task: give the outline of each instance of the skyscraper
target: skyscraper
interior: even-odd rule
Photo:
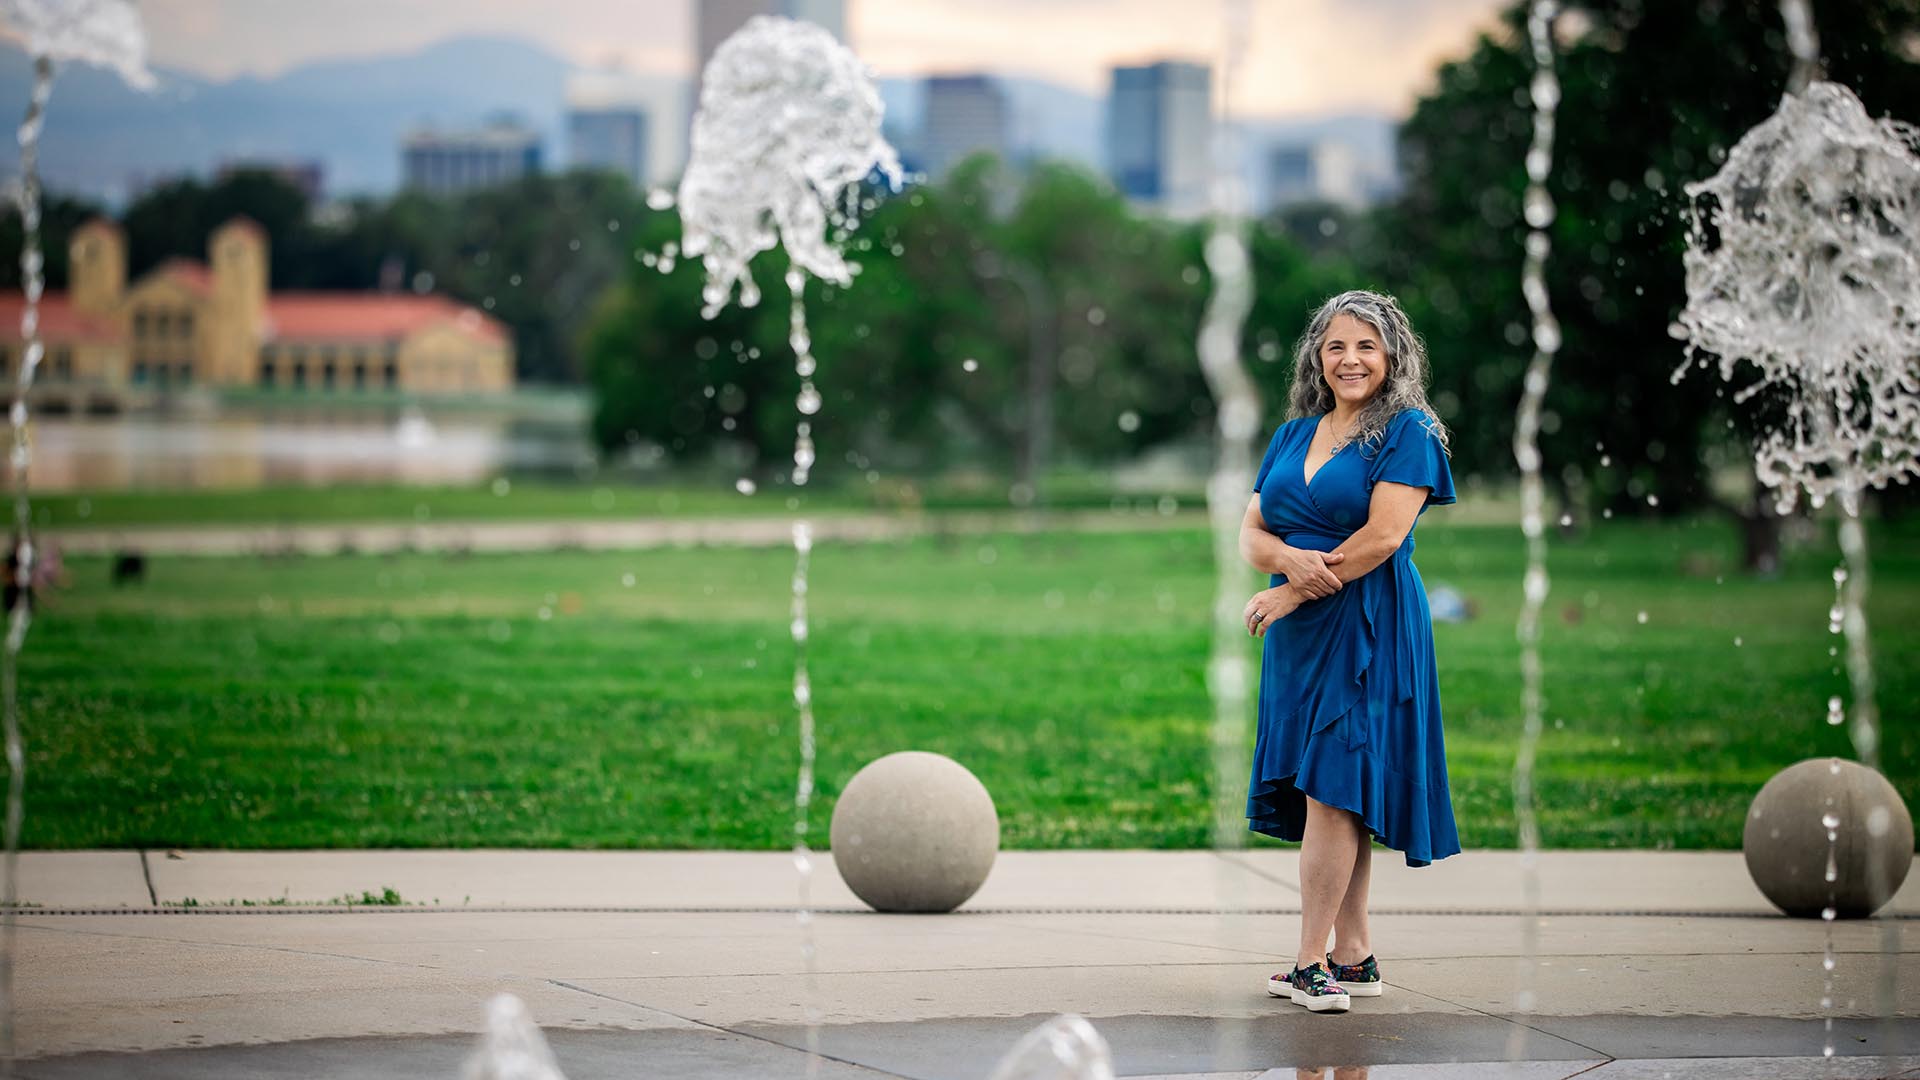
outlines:
[[[1357,209],[1366,202],[1365,181],[1353,148],[1330,138],[1314,142],[1283,143],[1272,148],[1268,156],[1269,167],[1265,202],[1267,210],[1303,202],[1333,202]]]
[[[606,105],[602,106],[570,106],[567,114],[569,138],[569,165],[574,168],[585,168],[613,172],[625,177],[636,186],[645,186],[646,177],[648,117],[645,111],[635,106]]]
[[[636,183],[651,186],[671,186],[676,182],[686,157],[687,84],[683,78],[640,73],[612,65],[578,70],[567,77],[566,90],[570,135],[569,159],[574,163],[627,171],[625,151],[607,147],[604,139],[623,140],[626,136],[613,129],[631,126],[631,114],[640,113],[639,160]],[[578,135],[572,134],[574,114],[594,117]],[[616,119],[605,114],[628,114],[628,119]]]
[[[1005,94],[995,79],[984,74],[933,76],[926,80],[926,98],[921,147],[921,167],[929,178],[939,178],[960,161],[973,153],[990,152],[1005,158],[1008,154],[1009,111]]]
[[[1107,120],[1109,174],[1117,187],[1127,198],[1177,216],[1192,216],[1204,212],[1209,202],[1211,111],[1211,77],[1207,65],[1177,61],[1164,61],[1144,66],[1112,68]]]
[[[500,185],[540,172],[541,158],[539,136],[516,119],[501,116],[478,131],[450,132],[418,131],[406,136],[402,141],[403,183],[406,188],[442,194]]]

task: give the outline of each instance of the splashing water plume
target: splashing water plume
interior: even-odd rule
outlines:
[[[152,89],[157,83],[145,64],[146,44],[140,17],[131,0],[0,0],[0,23],[23,38],[27,53],[58,64],[76,62],[112,69],[135,89]]]
[[[990,1075],[989,1080],[1113,1080],[1114,1075],[1109,1047],[1090,1022],[1080,1016],[1068,1014],[1055,1017],[1031,1031],[1018,1042]]]
[[[1719,373],[1728,382],[1744,382],[1735,399],[1778,401],[1782,417],[1756,439],[1757,477],[1775,491],[1780,512],[1791,512],[1803,492],[1816,509],[1836,497],[1849,518],[1864,487],[1910,481],[1920,460],[1920,220],[1920,131],[1899,122],[1873,119],[1847,87],[1817,81],[1784,99],[1776,113],[1742,137],[1717,175],[1687,186],[1693,220],[1684,257],[1688,302],[1673,331],[1686,342],[1689,356],[1674,378],[1716,356]]]
[[[1248,0],[1231,0],[1226,4],[1219,113],[1213,131],[1212,228],[1203,252],[1213,284],[1197,339],[1198,360],[1217,408],[1215,465],[1206,490],[1213,536],[1216,576],[1212,644],[1206,680],[1214,708],[1212,731],[1213,847],[1218,851],[1237,850],[1246,844],[1245,787],[1251,766],[1245,725],[1251,706],[1247,636],[1240,615],[1254,584],[1250,569],[1240,557],[1238,539],[1253,479],[1252,442],[1260,416],[1259,397],[1241,358],[1244,325],[1253,303],[1253,284],[1247,241],[1247,195],[1232,163],[1238,156],[1231,123],[1233,95],[1249,42],[1251,21]],[[1224,921],[1249,905],[1232,893],[1240,879],[1224,858],[1215,860],[1217,906]],[[1216,1025],[1216,1055],[1229,1061],[1244,1056],[1245,1029],[1238,1025]]]
[[[1252,579],[1238,552],[1238,537],[1252,483],[1251,443],[1259,417],[1259,396],[1240,358],[1243,325],[1252,305],[1252,277],[1245,237],[1245,197],[1234,169],[1216,169],[1214,185],[1214,222],[1203,252],[1214,284],[1198,335],[1197,350],[1203,373],[1217,404],[1215,466],[1207,488],[1217,572],[1212,651],[1207,680],[1215,704],[1214,747],[1216,770],[1214,846],[1236,848],[1244,842],[1244,801],[1234,795],[1240,775],[1250,676],[1245,629],[1240,617]],[[1222,108],[1244,45],[1244,35],[1235,35],[1230,27],[1247,22],[1244,2],[1229,6],[1229,54],[1223,78]],[[1225,118],[1217,125],[1215,160],[1231,160],[1232,144]]]
[[[15,194],[21,214],[23,241],[20,263],[25,300],[20,329],[24,345],[8,416],[11,436],[10,479],[14,495],[14,523],[10,564],[14,592],[0,664],[0,697],[3,701],[5,754],[9,775],[4,826],[4,859],[0,867],[0,999],[0,1075],[12,1076],[15,1056],[15,971],[18,852],[24,820],[24,753],[18,705],[18,661],[31,621],[31,590],[35,569],[29,477],[31,458],[28,397],[45,348],[39,333],[39,305],[44,289],[44,259],[39,245],[40,189],[37,167],[40,139],[57,63],[78,62],[112,68],[130,85],[144,89],[154,84],[145,64],[145,41],[139,16],[128,0],[0,0],[0,23],[23,39],[33,59],[34,81],[24,118],[16,132],[20,153],[20,180]]]
[[[720,46],[703,74],[702,95],[692,129],[690,159],[678,190],[684,255],[701,258],[707,277],[704,314],[715,316],[738,286],[740,306],[756,306],[761,295],[747,267],[754,255],[782,246],[795,267],[812,276],[846,286],[852,270],[826,234],[828,223],[842,224],[857,215],[858,183],[877,169],[896,187],[903,179],[896,153],[881,135],[882,100],[860,58],[819,27],[773,16],[757,16]]]
[[[1673,375],[1677,382],[1693,364],[1709,368],[1714,356],[1723,381],[1742,384],[1735,401],[1762,400],[1772,421],[1755,439],[1755,476],[1774,491],[1780,513],[1791,511],[1803,493],[1814,509],[1837,499],[1843,564],[1834,571],[1836,601],[1829,613],[1829,630],[1846,634],[1848,676],[1853,703],[1850,737],[1861,763],[1876,769],[1880,737],[1866,611],[1870,565],[1860,506],[1866,488],[1908,483],[1920,468],[1920,225],[1920,131],[1900,122],[1873,119],[1849,88],[1819,79],[1818,39],[1805,0],[1782,0],[1781,8],[1795,62],[1788,92],[1773,115],[1742,136],[1714,177],[1687,186],[1691,220],[1684,260],[1688,302],[1672,331],[1687,344],[1688,358]],[[1877,1005],[1890,1018],[1894,1007],[1897,935],[1890,921],[1882,927],[1882,964]],[[1826,909],[1824,1012],[1833,1006],[1832,901]],[[1821,818],[1829,837],[1829,883],[1836,881],[1840,818],[1828,807]],[[1844,707],[1836,696],[1828,701],[1828,723],[1839,723]],[[1829,1014],[1823,1054],[1835,1054]]]
[[[1522,287],[1533,321],[1534,356],[1526,371],[1522,396],[1516,415],[1514,454],[1521,473],[1522,529],[1527,545],[1528,564],[1523,576],[1523,602],[1516,629],[1521,648],[1523,729],[1514,772],[1514,795],[1523,873],[1523,945],[1516,997],[1516,1010],[1525,1014],[1534,1008],[1534,972],[1538,947],[1540,888],[1538,864],[1540,840],[1533,785],[1534,761],[1543,726],[1542,671],[1539,651],[1540,615],[1549,590],[1543,508],[1544,494],[1538,438],[1543,402],[1561,335],[1550,304],[1544,272],[1551,245],[1548,232],[1555,219],[1555,206],[1546,186],[1551,169],[1557,105],[1560,95],[1553,50],[1552,26],[1559,7],[1553,0],[1535,0],[1528,9],[1527,30],[1535,72],[1530,89],[1534,107],[1533,140],[1525,161],[1529,181],[1523,203],[1528,226]],[[1509,1058],[1520,1057],[1522,1027],[1516,1027],[1509,1045]]]
[[[463,1080],[565,1080],[542,1033],[519,998],[502,992],[489,1001],[487,1009],[488,1027],[479,1047],[468,1061],[463,1071]]]
[[[683,226],[682,252],[701,258],[706,275],[703,314],[711,319],[732,298],[737,284],[739,305],[754,306],[761,296],[747,267],[754,255],[781,246],[791,263],[785,277],[791,298],[789,340],[800,382],[791,479],[796,488],[805,485],[816,459],[811,420],[824,402],[812,380],[817,367],[805,316],[804,291],[809,274],[845,287],[859,268],[846,262],[832,236],[851,231],[861,205],[859,183],[878,169],[896,188],[902,178],[896,154],[881,135],[882,105],[871,76],[857,56],[817,26],[772,16],[757,16],[720,46],[703,74],[701,101],[693,126],[691,156],[676,198]],[[796,653],[792,694],[797,716],[800,761],[795,792],[794,859],[799,878],[796,920],[801,930],[809,1075],[819,1069],[816,958],[810,897],[813,861],[807,840],[815,758],[813,697],[808,670],[808,569],[813,536],[807,519],[792,525],[795,564],[791,582],[790,631]]]

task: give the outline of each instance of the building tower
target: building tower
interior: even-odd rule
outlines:
[[[1009,155],[1009,111],[1005,95],[999,83],[989,75],[938,75],[926,79],[926,101],[922,151],[924,173],[937,180],[967,156],[978,153],[992,153],[1005,161]]]
[[[215,230],[209,240],[209,259],[212,269],[212,324],[199,332],[199,351],[205,366],[201,376],[208,384],[253,384],[259,344],[264,335],[268,294],[268,238],[263,228],[246,217],[235,217]]]
[[[125,236],[117,225],[103,218],[95,218],[77,229],[70,240],[69,251],[71,301],[76,311],[87,315],[111,317],[117,314],[125,292],[127,265]]]
[[[1210,142],[1212,130],[1210,69],[1202,64],[1164,60],[1147,66],[1112,68],[1107,127],[1109,176],[1128,199],[1180,218],[1204,213],[1209,203],[1208,182],[1213,173]]]

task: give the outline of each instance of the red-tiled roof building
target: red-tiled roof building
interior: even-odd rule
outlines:
[[[77,402],[87,391],[168,390],[199,386],[458,394],[505,392],[513,386],[513,347],[505,326],[483,312],[443,296],[362,292],[270,292],[267,271],[268,237],[258,224],[238,217],[215,230],[209,241],[209,262],[172,258],[128,285],[124,236],[116,225],[99,218],[76,231],[70,246],[70,291],[43,294],[39,327],[47,351],[35,380],[49,394],[64,391]],[[22,356],[22,293],[0,291],[0,375],[11,377]]]

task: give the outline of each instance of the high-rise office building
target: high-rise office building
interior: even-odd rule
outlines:
[[[1145,66],[1112,68],[1107,120],[1109,174],[1119,190],[1130,199],[1176,216],[1191,216],[1204,212],[1209,202],[1208,183],[1213,171],[1210,152],[1211,120],[1211,76],[1207,65],[1167,60]]]
[[[1356,208],[1367,203],[1366,179],[1362,176],[1355,150],[1346,144],[1329,138],[1315,142],[1281,144],[1272,148],[1268,160],[1266,208],[1270,209],[1303,202],[1330,202]]]
[[[615,171],[640,187],[652,181],[652,160],[657,154],[653,146],[653,119],[657,114],[646,107],[644,84],[614,69],[576,73],[568,79],[566,89],[569,167]]]
[[[479,130],[459,132],[418,131],[406,136],[402,144],[403,183],[406,188],[443,194],[501,185],[541,171],[541,154],[539,136],[516,119],[501,117]]]
[[[614,66],[577,70],[565,82],[570,134],[570,162],[627,171],[622,129],[631,121],[615,119],[611,114],[638,114],[642,115],[636,183],[650,186],[673,186],[685,162],[687,129],[681,121],[687,114],[687,85],[683,79],[636,73]],[[596,116],[579,135],[572,135],[574,114]],[[620,142],[619,150],[607,145],[607,139]]]
[[[985,151],[1007,158],[1009,146],[1009,112],[1005,92],[991,75],[938,75],[927,79],[924,117],[920,148],[920,167],[929,178],[938,178],[967,156]]]
[[[636,106],[607,105],[603,106],[570,106],[568,111],[569,167],[602,170],[617,173],[637,186],[646,185],[648,115]]]

